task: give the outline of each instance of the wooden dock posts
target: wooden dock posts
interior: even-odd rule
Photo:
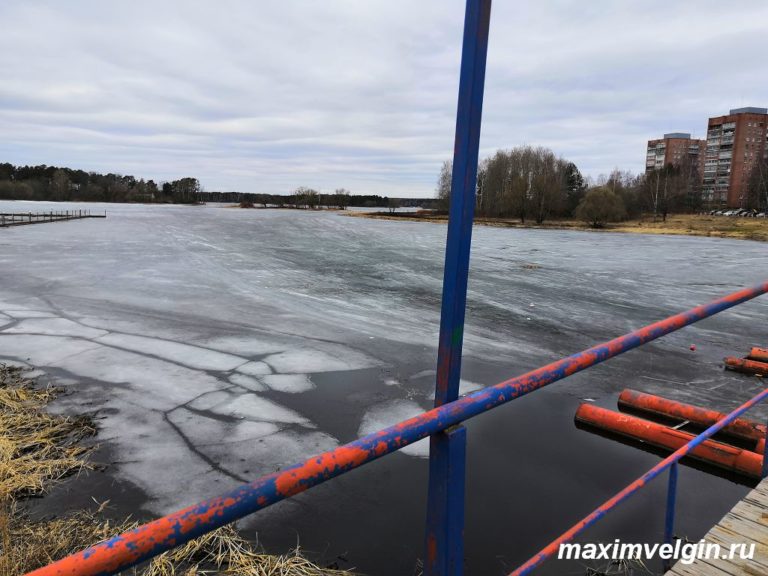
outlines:
[[[721,549],[717,557],[696,558],[690,565],[679,561],[666,576],[752,576],[768,574],[768,479],[764,479],[759,485],[742,500],[727,514],[720,521],[703,539],[708,544],[717,544]],[[743,558],[742,554],[749,551],[754,544],[753,558]],[[736,546],[738,553],[731,555],[732,545]]]
[[[23,213],[19,212],[11,213],[0,213],[0,227],[5,227],[47,223],[80,219],[93,218],[107,218],[106,209],[103,214],[95,214],[88,210],[81,210],[54,211],[42,212],[29,212]]]

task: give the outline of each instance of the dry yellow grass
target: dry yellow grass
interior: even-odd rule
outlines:
[[[610,224],[596,231],[605,232],[617,232],[647,234],[665,234],[716,237],[768,242],[768,218],[748,218],[696,215],[670,215],[664,223],[659,217],[655,223],[651,217]],[[595,231],[582,222],[573,220],[552,220],[539,224],[530,221],[522,225],[518,219],[492,218],[477,217],[474,224],[498,227],[544,229],[557,229]],[[442,215],[406,213],[399,215],[381,213],[359,212],[349,211],[346,216],[388,220],[446,223],[448,216]]]
[[[56,481],[88,466],[86,458],[91,449],[80,443],[97,432],[88,416],[68,417],[51,415],[44,409],[56,395],[56,389],[39,387],[24,377],[22,369],[0,365],[0,576],[19,576],[121,533],[136,527],[137,523],[129,519],[115,524],[104,518],[103,505],[95,512],[79,510],[51,520],[32,521],[22,512],[18,504],[20,498],[40,495]],[[212,574],[254,576],[317,576],[348,575],[352,572],[319,568],[303,557],[298,549],[289,554],[280,556],[263,554],[238,534],[233,526],[225,526],[155,558],[144,568],[131,571],[136,576],[194,576],[198,574]]]
[[[80,444],[82,440],[96,433],[96,429],[89,417],[67,417],[50,415],[42,409],[57,395],[54,388],[38,388],[30,381],[24,378],[20,368],[0,366],[0,502],[27,496],[39,495],[43,492],[46,484],[78,471],[87,465],[84,458],[91,449]]]
[[[659,218],[655,223],[651,217],[612,225],[610,230],[624,232],[655,234],[670,234],[730,238],[768,242],[768,218],[748,218],[701,215],[670,215],[664,223]]]
[[[311,563],[296,550],[289,554],[280,556],[260,553],[230,525],[216,530],[155,558],[145,567],[129,571],[135,576],[189,576],[201,574],[216,574],[230,576],[312,576],[351,575],[351,572],[323,569]],[[136,527],[138,523],[129,521],[115,524],[104,519],[99,512],[78,511],[64,517],[42,522],[29,522],[20,514],[11,514],[0,562],[0,576],[16,576],[46,565],[69,554]]]

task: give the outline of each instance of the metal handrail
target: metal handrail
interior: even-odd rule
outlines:
[[[301,492],[487,411],[675,331],[768,292],[768,280],[750,288],[743,289],[711,302],[670,317],[519,376],[484,389],[307,460],[286,470],[268,475],[216,497],[155,520],[30,573],[35,576],[72,575],[89,576],[113,574],[222,526]]]
[[[530,573],[559,550],[560,545],[569,542],[586,529],[600,520],[611,510],[645,487],[649,482],[666,470],[670,469],[667,504],[667,511],[665,517],[665,542],[671,542],[674,523],[675,498],[677,482],[677,463],[692,452],[699,445],[753,407],[768,397],[768,388],[767,388],[717,422],[664,459],[618,493],[599,506],[591,513],[578,522],[514,571],[508,576],[524,576]],[[766,461],[764,457],[763,478],[766,474]]]

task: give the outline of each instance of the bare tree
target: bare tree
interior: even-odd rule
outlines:
[[[763,211],[768,211],[768,158],[764,158],[756,164],[752,170],[747,184],[746,195],[746,207],[754,210]]]
[[[442,165],[438,179],[436,191],[436,195],[438,200],[438,204],[441,210],[448,210],[450,205],[450,198],[452,182],[452,160],[446,160]]]
[[[340,188],[335,190],[334,196],[336,205],[340,210],[346,210],[349,204],[350,195],[350,191],[343,188]]]

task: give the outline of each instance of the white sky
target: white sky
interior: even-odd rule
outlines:
[[[358,194],[374,193],[396,196],[433,196],[439,165],[452,153],[464,4],[461,0],[226,0],[204,2],[184,0],[69,0],[65,1],[0,0],[0,163],[57,165],[164,180],[196,175],[206,189],[286,193],[303,184],[327,191],[343,186]],[[544,145],[576,163],[585,174],[596,176],[615,168],[642,171],[646,140],[674,130],[704,135],[707,118],[741,106],[768,106],[768,3],[764,0],[636,0],[546,1],[496,0],[493,7],[480,156],[521,144]]]

